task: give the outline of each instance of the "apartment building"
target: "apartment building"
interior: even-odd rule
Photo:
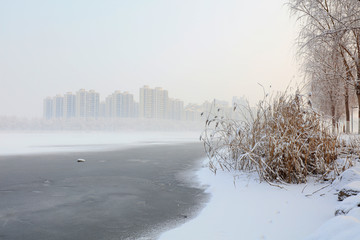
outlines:
[[[184,118],[184,102],[178,99],[169,99],[168,118],[174,120],[183,120]]]
[[[44,119],[47,119],[48,120],[53,118],[53,98],[49,97],[48,97],[44,99],[43,104],[43,115]]]
[[[122,92],[118,90],[112,94],[106,97],[105,101],[104,102],[104,114],[105,118],[132,118],[137,116],[134,98],[134,96],[128,92]]]
[[[163,89],[159,87],[152,89],[147,86],[142,87],[144,88],[140,88],[140,92],[139,93],[140,97],[139,106],[139,117],[144,118],[148,118],[165,119],[169,118],[170,104],[168,95],[168,91]]]
[[[89,90],[91,91],[86,92],[86,107],[85,105],[86,113],[86,118],[98,118],[99,116],[100,101],[100,97],[99,93],[98,93],[93,90]]]
[[[124,92],[123,95],[122,103],[123,113],[123,117],[127,118],[131,118],[135,117],[135,104],[133,95],[128,92]]]
[[[169,100],[168,95],[168,91],[163,89],[159,87],[158,87],[153,90],[152,101],[152,108],[153,118],[162,119],[166,119],[168,116]]]
[[[60,95],[56,95],[53,100],[53,116],[55,119],[59,119],[63,118],[64,114],[64,97]]]
[[[139,117],[142,118],[153,118],[154,116],[154,110],[153,103],[154,99],[153,94],[153,89],[150,89],[149,86],[145,85],[144,87],[140,88],[139,93]]]
[[[63,117],[67,119],[74,118],[75,118],[76,110],[76,95],[71,93],[72,92],[67,92],[64,96],[64,115]]]
[[[87,91],[83,89],[78,90],[75,94],[68,92],[63,95],[56,95],[54,98],[48,97],[43,101],[43,114],[45,119],[59,118],[68,119],[95,119],[100,117],[105,118],[133,118],[137,117],[144,118],[160,119],[183,120],[198,120],[199,109],[192,107],[184,110],[184,102],[178,99],[169,98],[168,91],[158,87],[153,89],[148,86],[145,86],[139,89],[139,102],[134,101],[134,96],[128,92],[115,91],[100,102],[100,94],[94,90]]]
[[[76,92],[76,118],[81,119],[85,119],[86,117],[87,112],[86,107],[87,102],[86,97],[87,93],[85,89],[80,89],[80,90]]]

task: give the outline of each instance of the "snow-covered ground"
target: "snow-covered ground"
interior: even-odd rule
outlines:
[[[42,132],[36,133],[32,132],[26,133],[21,132],[15,133],[0,132],[0,155],[22,154],[29,153],[41,153],[65,151],[92,151],[122,148],[129,147],[133,145],[165,143],[187,142],[192,141],[198,141],[199,137],[199,133],[195,132]]]
[[[356,207],[346,216],[335,216],[334,213],[341,203],[337,202],[336,187],[332,185],[310,181],[306,184],[288,185],[282,189],[258,182],[255,175],[250,176],[245,174],[239,175],[234,186],[232,173],[218,171],[216,176],[205,167],[197,173],[200,182],[207,186],[207,190],[212,196],[210,201],[197,217],[179,227],[164,233],[160,236],[159,240],[208,239],[237,240],[241,239],[252,240],[264,239],[269,240],[295,240],[299,239],[318,240],[360,240],[360,208]],[[348,178],[341,181],[348,182]]]

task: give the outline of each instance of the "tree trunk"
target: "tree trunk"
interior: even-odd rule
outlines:
[[[360,86],[358,82],[356,84],[356,94],[358,101],[358,134],[360,134]]]
[[[358,79],[355,86],[358,103],[358,134],[360,134],[360,86],[359,81]]]
[[[357,77],[355,86],[356,90],[356,93],[358,101],[358,134],[360,134],[360,36],[359,38],[360,34],[358,31],[356,35],[356,40],[357,54],[358,54],[357,58],[355,62],[356,63],[356,67]]]
[[[359,50],[358,54],[358,58],[357,60],[356,67],[357,77],[355,86],[357,98],[358,100],[358,134],[360,134],[360,61],[360,49],[357,50]],[[358,43],[358,48],[360,48],[360,43],[359,41]],[[358,38],[358,42],[359,40]]]
[[[357,94],[357,100],[358,100],[358,134],[360,134],[360,94]],[[360,89],[357,88],[357,93],[358,93],[359,90],[359,93],[360,93]]]
[[[336,121],[335,117],[336,109],[334,104],[331,104],[331,112],[332,126],[332,130],[333,134],[336,134]]]
[[[346,120],[346,129],[345,131],[348,135],[350,132],[350,117],[349,100],[349,91],[348,82],[345,82],[345,104]]]

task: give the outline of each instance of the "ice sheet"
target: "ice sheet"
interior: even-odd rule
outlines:
[[[112,148],[121,148],[130,146],[136,144],[151,144],[185,142],[198,141],[199,133],[195,132],[42,132],[36,133],[32,132],[26,133],[0,133],[0,155],[7,155],[31,153],[41,153],[65,151],[93,151]]]

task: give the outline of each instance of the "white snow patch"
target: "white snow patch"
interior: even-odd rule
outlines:
[[[0,155],[26,154],[29,153],[40,153],[72,151],[94,151],[108,149],[115,149],[127,147],[134,145],[142,145],[184,142],[199,141],[199,133],[195,132],[63,132],[19,133],[0,132]]]
[[[338,203],[336,207],[336,211],[341,211],[345,214],[346,214],[351,210],[355,208],[357,208],[360,203],[360,195],[355,195],[357,196],[352,196],[348,197],[342,201]]]
[[[306,240],[345,240],[349,239],[354,240],[360,240],[360,196],[358,193],[357,195],[348,197],[343,200],[344,201],[338,203],[336,207],[336,213],[344,215],[339,215],[330,219],[323,224],[318,230],[309,236]],[[335,189],[339,190],[340,189],[356,191],[360,190],[360,170],[358,166],[355,166],[343,172],[333,184]]]
[[[351,182],[347,184],[342,188],[345,190],[350,190],[358,192],[360,192],[360,181],[354,181],[352,182]]]
[[[350,211],[347,215],[347,216],[351,216],[358,219],[359,221],[360,219],[360,207],[355,207],[357,208],[354,208],[351,210]]]
[[[354,167],[353,167],[346,170],[333,182],[333,186],[338,190],[340,190],[346,186],[346,185],[355,181],[360,181],[360,167],[358,166]]]
[[[358,218],[348,215],[346,216],[338,216],[331,219],[326,222],[313,234],[309,236],[306,240],[360,240],[360,222]]]
[[[291,185],[285,186],[286,189],[281,189],[277,187],[273,187],[266,183],[259,183],[254,175],[249,177],[245,174],[238,176],[235,187],[233,183],[233,175],[227,172],[218,171],[217,176],[206,168],[202,168],[198,173],[198,178],[203,185],[207,185],[207,190],[212,196],[209,202],[197,217],[179,227],[164,233],[160,236],[159,240],[196,239],[219,240],[217,239],[230,240],[244,239],[249,240],[255,239],[280,240],[292,240],[303,239],[310,234],[314,232],[327,220],[334,216],[334,211],[336,203],[336,197],[330,189],[326,188],[315,193],[313,193],[326,185],[313,182],[307,184]]]

